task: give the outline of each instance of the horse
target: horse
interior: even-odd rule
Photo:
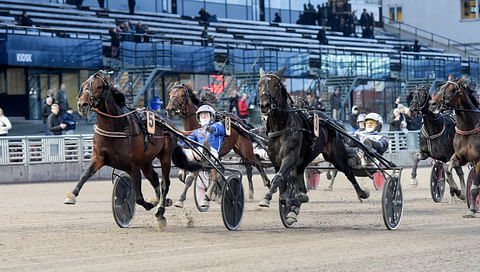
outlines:
[[[335,168],[344,173],[355,189],[360,200],[369,198],[369,191],[362,189],[356,180],[352,169],[348,164],[347,150],[342,137],[338,131],[327,125],[320,124],[318,137],[313,134],[314,120],[305,114],[303,110],[292,109],[288,101],[293,102],[281,80],[285,67],[276,72],[265,73],[261,68],[258,94],[261,113],[267,116],[268,148],[267,152],[276,172],[271,182],[271,187],[259,204],[262,207],[269,207],[273,193],[280,188],[280,201],[291,199],[290,211],[285,212],[288,225],[295,223],[302,203],[308,202],[304,180],[304,171],[307,165],[322,152],[326,161],[331,162]],[[321,119],[334,121],[321,111],[317,112]],[[293,187],[295,192],[293,195],[286,193],[289,187]]]
[[[422,87],[412,91],[409,95],[411,102],[409,108],[412,117],[416,118],[419,112],[422,114],[422,123],[421,132],[419,138],[419,151],[413,154],[414,161],[411,176],[411,184],[415,185],[419,184],[416,178],[417,174],[417,167],[420,160],[424,160],[430,157],[436,160],[444,162],[444,168],[450,188],[450,194],[453,198],[454,195],[465,201],[465,189],[464,174],[462,168],[458,166],[454,168],[460,179],[461,191],[457,189],[457,186],[452,175],[449,161],[455,151],[453,145],[453,141],[455,134],[455,121],[449,116],[445,114],[436,114],[429,110],[429,103],[431,99],[429,92],[429,87]]]
[[[91,110],[97,112],[98,120],[94,128],[93,153],[89,165],[82,174],[78,183],[71,193],[67,193],[67,197],[63,203],[68,204],[75,204],[80,191],[85,182],[101,168],[105,165],[124,171],[129,175],[133,182],[137,204],[142,206],[147,210],[152,209],[158,203],[151,203],[144,200],[141,190],[141,175],[140,170],[154,188],[160,206],[155,214],[160,228],[164,228],[167,224],[164,215],[170,183],[169,175],[172,161],[179,167],[191,171],[195,171],[201,168],[201,165],[195,162],[189,162],[181,147],[177,145],[177,139],[172,132],[161,126],[156,125],[153,135],[147,135],[141,123],[142,116],[139,111],[127,108],[125,102],[125,96],[110,83],[110,77],[102,71],[98,71],[81,84],[81,89],[79,93],[77,106],[80,114],[85,115]],[[152,162],[156,157],[160,160],[162,168],[162,182],[160,187],[158,175],[153,168]]]
[[[232,126],[231,132],[230,136],[225,137],[220,151],[219,158],[229,153],[233,149],[242,159],[246,171],[249,184],[249,199],[253,199],[254,195],[254,191],[252,179],[252,165],[254,165],[258,170],[266,187],[270,187],[270,182],[267,176],[259,158],[254,154],[252,142],[249,138]],[[166,112],[168,117],[172,117],[176,115],[180,116],[185,130],[190,131],[199,128],[200,126],[196,117],[196,109],[200,106],[201,102],[194,93],[189,83],[180,85],[176,84],[169,93],[169,101],[166,107]],[[184,189],[178,201],[183,202],[186,198],[186,194],[192,182],[192,181],[185,183]],[[233,114],[228,116],[234,118]]]
[[[473,201],[476,199],[480,191],[480,115],[479,104],[472,91],[465,82],[465,78],[458,80],[453,80],[451,76],[447,80],[429,103],[429,107],[433,112],[438,113],[443,110],[454,109],[456,117],[455,135],[453,141],[453,145],[455,152],[451,157],[452,167],[462,166],[469,162],[473,163],[476,172],[471,191]],[[470,211],[473,215],[476,212],[475,205],[470,205]]]

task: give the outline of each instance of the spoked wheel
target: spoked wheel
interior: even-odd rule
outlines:
[[[136,207],[135,204],[135,192],[133,187],[133,183],[130,178],[128,174],[123,173],[115,178],[112,196],[112,208],[113,216],[117,225],[122,228],[125,228],[129,226],[135,214]]]
[[[403,214],[403,194],[399,177],[395,176],[390,176],[392,177],[387,177],[385,184],[383,188],[382,199],[382,210],[384,222],[386,226],[389,230],[393,230],[397,229],[400,224],[401,219]]]
[[[441,161],[436,161],[432,168],[430,182],[430,189],[432,198],[435,203],[438,203],[442,201],[445,189],[445,174],[443,166],[444,166],[443,162]]]
[[[380,171],[376,171],[373,176],[373,183],[374,187],[377,191],[381,189],[384,185],[385,182],[385,178],[384,174]]]
[[[222,191],[221,206],[222,217],[225,227],[229,230],[237,230],[239,227],[243,216],[244,206],[244,195],[243,186],[241,180],[238,176],[230,176],[225,183]]]
[[[194,188],[194,193],[195,203],[197,208],[200,212],[204,212],[208,211],[209,207],[207,206],[201,206],[202,201],[205,199],[205,195],[207,191],[210,181],[210,172],[206,171],[200,171],[198,175],[195,177]]]
[[[475,168],[472,168],[469,173],[467,183],[467,189],[466,187],[467,193],[467,204],[469,210],[472,205],[472,199],[471,188],[476,175]],[[477,213],[479,209],[480,203],[480,194],[479,194],[476,199],[475,203],[475,213]]]

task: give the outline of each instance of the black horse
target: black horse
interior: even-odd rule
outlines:
[[[463,170],[460,166],[454,167],[455,170],[460,179],[461,187],[461,191],[458,189],[451,172],[451,164],[449,161],[454,153],[453,142],[455,134],[455,121],[449,115],[443,114],[434,114],[429,108],[429,104],[431,97],[428,91],[429,87],[421,87],[410,93],[411,102],[409,110],[414,118],[421,112],[423,120],[419,140],[419,151],[413,155],[414,164],[412,169],[411,178],[411,184],[417,185],[418,181],[416,180],[417,172],[417,168],[419,161],[429,157],[444,162],[444,168],[450,188],[450,194],[452,197],[455,195],[464,201],[465,197],[465,187]]]
[[[330,127],[323,125],[320,128],[318,137],[314,136],[313,131],[314,124],[313,119],[301,110],[293,109],[289,104],[290,97],[280,78],[285,70],[284,66],[280,71],[265,73],[261,68],[259,87],[259,101],[261,112],[267,116],[268,150],[269,157],[275,169],[276,173],[272,180],[271,188],[259,205],[263,207],[269,207],[272,196],[276,189],[280,188],[280,201],[290,200],[290,210],[286,215],[286,219],[289,224],[296,222],[300,207],[303,202],[308,202],[304,180],[304,168],[318,155],[322,153],[325,159],[330,162],[339,170],[345,174],[354,187],[359,199],[367,199],[369,195],[369,190],[362,190],[356,180],[353,172],[347,163],[347,152],[343,139],[337,131]],[[329,117],[321,112],[317,112],[321,119],[329,119]],[[289,187],[293,187],[295,192],[293,195],[286,193]]]

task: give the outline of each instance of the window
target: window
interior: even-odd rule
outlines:
[[[5,75],[5,71],[1,70],[3,71],[0,71],[0,94],[6,94],[6,86]]]
[[[461,18],[464,19],[474,19],[478,18],[476,16],[477,11],[476,0],[461,0]]]
[[[25,70],[22,68],[15,68],[11,69],[7,69],[7,77],[8,87],[7,94],[10,95],[25,95],[26,93],[26,87]]]
[[[392,7],[390,8],[389,9],[389,20],[391,21],[395,21],[395,9],[396,8]]]
[[[403,18],[402,13],[402,7],[397,7],[397,20],[398,22],[402,22]]]

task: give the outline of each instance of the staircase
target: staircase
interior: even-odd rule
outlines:
[[[326,80],[323,86],[322,94],[322,98],[326,109],[325,114],[326,112],[329,116],[331,113],[330,96],[334,93],[328,90],[333,90],[338,87],[340,91],[341,101],[345,101],[348,97],[347,97],[350,91],[350,87],[354,81],[356,77],[333,76],[329,76]]]
[[[422,87],[420,86],[425,86],[432,82],[432,79],[424,78],[417,78],[415,79],[409,79],[405,81],[400,94],[400,103],[407,107],[409,106],[407,102],[407,98],[410,92],[410,91],[415,90],[416,86]]]

